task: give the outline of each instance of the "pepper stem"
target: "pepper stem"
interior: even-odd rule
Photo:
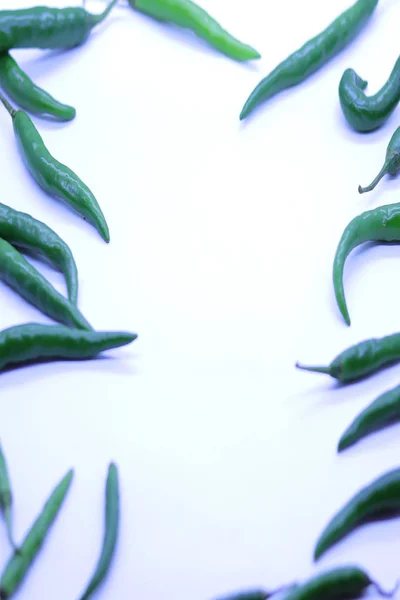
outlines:
[[[108,5],[103,12],[98,15],[94,15],[92,14],[90,15],[91,21],[91,25],[92,29],[94,27],[106,19],[109,14],[116,4],[117,4],[118,0],[112,0]]]
[[[387,174],[388,174],[390,165],[390,160],[386,160],[381,170],[377,176],[369,186],[363,187],[360,185],[358,188],[358,192],[361,194],[371,191],[375,188],[382,178]]]
[[[7,110],[13,119],[14,119],[15,116],[17,112],[17,110],[13,108],[13,107],[8,101],[1,93],[0,96],[0,100],[1,102]]]
[[[299,363],[296,363],[296,368],[302,370],[310,372],[314,372],[319,373],[331,375],[331,371],[330,367],[312,366],[305,366]]]

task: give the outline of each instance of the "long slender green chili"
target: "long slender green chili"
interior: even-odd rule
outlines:
[[[53,266],[64,274],[67,284],[69,300],[76,305],[78,292],[78,276],[76,263],[69,247],[55,232],[42,222],[35,219],[28,214],[17,211],[5,205],[0,203],[0,237],[19,249],[22,250],[26,249],[33,254],[42,256],[48,260]]]
[[[19,107],[33,114],[43,116],[51,116],[56,119],[62,121],[71,121],[76,115],[76,111],[73,107],[61,103],[47,92],[35,84],[21,68],[9,53],[0,54],[0,85],[12,100],[14,100]]]
[[[0,444],[0,510],[3,514],[7,530],[8,540],[15,551],[17,549],[12,532],[12,493],[6,460],[3,452],[1,442]]]
[[[364,523],[393,517],[400,514],[400,467],[380,477],[359,492],[337,513],[324,530],[317,542],[314,554],[314,560],[318,560],[326,551],[353,531]]]
[[[357,344],[351,347],[340,354],[327,366],[306,366],[296,363],[297,368],[305,371],[326,374],[344,383],[351,382],[370,375],[382,368],[400,361],[400,333],[396,333],[382,338],[372,338]]]
[[[137,334],[125,332],[111,332],[83,331],[62,326],[30,323],[11,327],[0,332],[0,371],[10,366],[22,365],[27,362],[45,359],[53,359],[82,360],[94,358],[102,352],[127,345],[136,340]]]
[[[353,6],[342,14],[321,33],[309,41],[280,64],[265,78],[261,81],[251,94],[245,104],[240,115],[241,121],[250,115],[255,108],[285,89],[298,85],[318,70],[348,45],[361,31],[371,16],[378,4],[378,0],[358,0]]]
[[[73,472],[71,469],[54,490],[44,506],[41,513],[38,517],[25,538],[18,554],[14,554],[8,562],[0,580],[0,600],[6,600],[12,596],[21,584],[29,569],[37,556],[44,541],[61,508],[71,484],[73,477]]]
[[[110,569],[114,555],[118,536],[120,511],[119,500],[119,486],[117,466],[112,463],[109,467],[106,485],[105,525],[105,529],[102,550],[96,568],[86,589],[79,600],[87,600],[105,579]]]
[[[0,279],[27,301],[38,308],[42,312],[55,320],[70,326],[85,330],[92,329],[91,325],[87,321],[80,312],[78,308],[63,296],[10,244],[6,241],[0,238]]]
[[[103,214],[96,199],[90,190],[73,171],[56,160],[47,149],[40,135],[30,117],[23,111],[14,109],[5,98],[0,95],[0,99],[12,117],[15,134],[25,163],[29,171],[40,187],[49,194],[63,200],[85,219],[93,225],[107,243],[110,239],[108,227]]]
[[[372,96],[368,97],[364,91],[368,84],[352,69],[347,69],[342,76],[339,87],[339,97],[342,110],[347,121],[356,131],[363,132],[369,132],[380,128],[389,118],[400,101],[400,58],[398,58],[388,80],[378,92]]]
[[[81,45],[86,41],[94,27],[104,21],[118,0],[112,0],[102,14],[94,15],[89,13],[81,7],[72,7],[60,9],[40,6],[21,10],[0,10],[0,51],[5,51],[14,48],[31,48],[46,49],[67,48]]]
[[[285,600],[320,600],[324,599],[335,600],[351,600],[363,597],[368,588],[373,586],[382,597],[392,597],[395,591],[389,592],[382,590],[378,584],[370,578],[371,577],[357,566],[350,565],[343,567],[338,567],[313,577],[305,583],[292,590],[285,596]]]
[[[374,241],[383,243],[396,241],[400,242],[400,203],[381,206],[375,209],[364,212],[353,219],[346,228],[342,236],[337,249],[334,261],[333,270],[333,280],[335,295],[339,309],[347,324],[350,325],[350,319],[344,292],[343,275],[345,263],[348,256],[355,248],[364,243]]]
[[[241,42],[225,30],[203,9],[190,0],[129,0],[130,6],[135,9],[161,21],[171,22],[179,26],[190,30],[220,52],[237,61],[244,61],[261,58],[260,55],[255,49],[248,45]]]
[[[371,434],[400,421],[400,385],[381,395],[374,401],[363,411],[361,412],[343,434],[338,445],[338,452],[344,451]]]
[[[398,127],[391,138],[387,148],[385,161],[381,170],[371,184],[365,187],[359,186],[358,190],[360,194],[372,191],[384,176],[388,174],[395,177],[400,171],[400,127]]]

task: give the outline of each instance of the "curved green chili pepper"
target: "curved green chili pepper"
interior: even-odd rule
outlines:
[[[352,250],[364,243],[373,241],[380,242],[387,242],[400,241],[400,203],[395,204],[385,205],[365,212],[353,219],[346,228],[342,236],[337,249],[334,261],[333,270],[333,281],[336,298],[339,309],[347,324],[350,325],[350,320],[344,292],[343,277],[344,268],[346,260]]]
[[[77,307],[61,295],[11,244],[0,238],[0,279],[21,296],[30,303],[35,306],[42,312],[55,320],[76,328],[81,329],[88,330],[92,329],[90,325],[80,312]]]
[[[353,531],[364,523],[393,517],[400,514],[400,467],[380,477],[363,489],[348,502],[330,522],[321,535],[316,545],[314,556],[314,560],[318,560],[326,551]]]
[[[341,438],[338,445],[338,452],[344,451],[372,433],[376,432],[396,422],[400,421],[400,386],[397,387],[381,395],[364,410],[352,423],[344,433]]]
[[[375,338],[369,339],[353,346],[343,352],[336,357],[329,366],[313,367],[305,366],[297,363],[296,368],[311,372],[326,374],[342,382],[351,382],[372,374],[382,368],[400,361],[400,333],[399,333],[380,338]]]
[[[85,219],[93,225],[107,243],[110,239],[108,227],[103,214],[96,199],[90,190],[73,171],[59,162],[50,154],[34,124],[28,115],[20,110],[16,111],[0,94],[0,99],[12,117],[14,129],[24,161],[29,171],[38,184],[49,194],[63,200]]]
[[[105,529],[102,551],[94,573],[84,593],[81,595],[80,600],[87,600],[100,585],[104,580],[110,568],[115,551],[119,529],[119,514],[120,510],[119,503],[119,487],[117,466],[112,463],[109,467],[106,485]]]
[[[225,55],[238,61],[244,61],[261,58],[260,54],[252,47],[239,41],[225,30],[204,10],[190,0],[128,0],[131,7],[148,15],[158,20],[171,22],[181,27],[189,29],[213,47]]]
[[[380,172],[370,185],[365,187],[359,186],[358,190],[360,194],[368,192],[373,190],[384,176],[388,174],[395,177],[400,171],[400,127],[398,127],[394,133],[388,145],[384,164]]]
[[[9,53],[0,54],[0,84],[3,89],[16,103],[21,108],[36,115],[46,116],[50,116],[62,121],[70,121],[76,116],[76,112],[75,108],[61,103],[54,98],[47,92],[35,84],[29,77],[19,66]]]
[[[44,506],[41,513],[38,517],[25,538],[18,554],[14,554],[10,559],[1,577],[0,584],[0,600],[6,600],[13,595],[20,585],[39,552],[44,541],[61,508],[71,484],[73,477],[73,472],[71,469],[54,490]]]
[[[353,69],[347,69],[342,76],[339,87],[339,95],[341,107],[344,115],[348,123],[356,130],[360,132],[369,132],[380,128],[388,119],[395,109],[400,100],[400,58],[398,58],[388,80],[384,85],[379,92],[369,98],[364,91],[368,83],[359,77]]]
[[[14,541],[12,531],[12,493],[6,460],[0,442],[0,510],[3,514],[7,530],[8,539],[15,552],[17,547]]]
[[[94,15],[79,7],[72,7],[60,9],[40,6],[21,10],[0,10],[0,52],[16,48],[32,48],[45,49],[68,48],[80,45],[86,41],[94,27],[104,21],[118,0],[112,0],[101,15]]]
[[[63,326],[45,325],[30,323],[11,327],[0,332],[0,371],[7,367],[43,359],[58,359],[81,360],[94,358],[102,352],[130,344],[137,339],[137,335],[125,332],[103,332],[78,330]]]
[[[375,587],[379,594],[384,597],[392,597],[395,591],[391,592],[386,592],[381,589],[377,583],[370,578],[370,576],[358,567],[350,565],[333,569],[313,577],[303,585],[298,586],[285,596],[285,600],[320,600],[324,599],[335,600],[351,600],[363,597],[368,588],[372,586]]]
[[[5,205],[0,203],[0,238],[2,238],[19,249],[28,249],[29,251],[44,257],[56,268],[64,274],[67,284],[69,298],[72,303],[76,305],[77,301],[78,287],[78,276],[76,264],[71,251],[67,244],[52,230],[48,226],[25,213],[17,211]]]
[[[249,116],[255,108],[285,89],[298,85],[318,70],[342,50],[358,35],[369,19],[377,6],[379,0],[358,0],[353,6],[342,14],[321,33],[309,41],[275,68],[268,76],[261,81],[251,94],[243,108],[239,119],[242,120]]]

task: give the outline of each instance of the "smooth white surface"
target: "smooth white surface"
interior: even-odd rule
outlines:
[[[316,568],[311,559],[314,542],[329,519],[358,489],[399,463],[400,425],[373,437],[338,458],[335,451],[338,439],[355,415],[380,393],[399,383],[400,365],[360,383],[339,390],[329,378],[295,371],[294,362],[327,363],[346,347],[366,338],[400,330],[400,246],[380,247],[355,252],[347,264],[345,281],[352,326],[347,328],[335,307],[331,279],[332,259],[341,234],[350,219],[363,210],[400,200],[400,181],[385,179],[374,194],[358,196],[357,185],[369,183],[381,166],[389,138],[399,122],[400,108],[381,131],[363,137],[350,131],[342,118],[336,89],[344,69],[351,66],[370,82],[370,94],[385,82],[398,55],[399,2],[384,0],[359,40],[305,84],[277,97],[241,126],[237,117],[248,94],[269,70],[348,7],[349,2],[234,0],[202,0],[202,5],[230,31],[262,52],[262,60],[246,66],[230,61],[185,32],[163,26],[121,6],[83,47],[64,53],[14,52],[22,67],[56,97],[77,107],[77,120],[65,126],[35,119],[52,154],[75,170],[95,192],[109,222],[112,241],[108,247],[88,224],[43,193],[31,180],[19,157],[7,112],[0,113],[1,201],[47,222],[71,245],[80,272],[80,309],[97,329],[131,329],[139,334],[138,342],[99,361],[40,365],[5,373],[0,377],[0,433],[9,464],[15,496],[15,532],[20,541],[53,487],[71,465],[77,473],[67,502],[18,598],[76,599],[92,572],[102,540],[104,479],[110,459],[120,466],[122,502],[121,536],[113,571],[97,598],[206,600],[233,590],[260,585],[271,588],[334,565],[357,561],[389,588],[399,575],[400,520],[363,528],[330,551]],[[2,285],[0,327],[47,319]],[[62,276],[35,262],[60,290],[64,290]],[[0,538],[1,564],[9,556],[4,534]],[[87,8],[100,11],[104,4],[92,1]],[[28,6],[21,0],[11,5]]]

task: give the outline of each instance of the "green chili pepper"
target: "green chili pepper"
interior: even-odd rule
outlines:
[[[85,330],[92,329],[90,325],[80,312],[77,307],[66,299],[10,244],[6,241],[0,238],[0,279],[26,300],[35,306],[42,312],[55,320],[74,327]]]
[[[94,573],[84,593],[81,595],[80,600],[87,600],[100,585],[103,582],[109,571],[115,551],[119,529],[119,515],[120,511],[119,500],[119,487],[117,466],[112,463],[109,467],[106,485],[105,525],[105,530],[101,554]]]
[[[338,452],[341,452],[355,444],[372,433],[376,432],[396,422],[400,421],[400,386],[397,387],[381,395],[364,410],[353,422],[341,437],[338,447]]]
[[[47,92],[35,84],[29,77],[19,66],[9,53],[0,54],[0,84],[4,91],[17,103],[19,107],[33,114],[44,116],[50,116],[62,121],[69,121],[75,118],[76,112],[75,108],[61,103],[54,98]]]
[[[348,256],[355,248],[364,243],[373,241],[380,242],[387,242],[400,241],[400,203],[395,204],[385,205],[365,212],[353,219],[346,228],[342,236],[337,249],[334,261],[333,270],[333,280],[335,293],[338,306],[347,324],[350,325],[350,320],[345,297],[343,281],[343,275],[345,263]]]
[[[400,100],[400,58],[398,58],[388,80],[384,85],[379,92],[369,98],[364,91],[368,84],[352,69],[347,69],[342,76],[339,87],[339,97],[342,110],[347,122],[356,130],[360,132],[369,132],[380,128],[388,119],[395,109]]]
[[[213,47],[225,55],[238,61],[245,61],[260,58],[260,55],[255,49],[248,45],[244,44],[235,38],[225,30],[204,10],[190,0],[128,0],[131,7],[161,21],[167,21],[192,31],[199,37],[204,40]]]
[[[400,361],[400,334],[399,333],[379,338],[375,338],[369,339],[353,346],[343,352],[336,357],[329,366],[308,367],[297,363],[296,368],[311,372],[326,374],[342,382],[351,382],[370,375],[382,368],[389,365]]]
[[[104,21],[118,0],[112,0],[101,15],[94,15],[79,7],[72,7],[61,9],[44,7],[40,6],[21,10],[6,10],[0,11],[0,52],[14,48],[31,48],[46,49],[67,48],[81,45],[86,41],[94,27]]]
[[[137,334],[122,332],[110,332],[82,331],[63,326],[45,325],[30,323],[11,327],[0,332],[0,371],[9,366],[14,366],[28,362],[44,359],[58,359],[81,360],[93,358],[102,352],[127,345],[136,340]]]
[[[43,543],[63,503],[71,484],[73,477],[73,472],[71,469],[57,486],[44,506],[41,513],[33,525],[25,538],[18,554],[14,554],[10,559],[1,577],[0,584],[0,599],[5,600],[11,597],[18,588],[38,554]]]
[[[330,522],[321,535],[316,545],[314,556],[314,560],[318,560],[326,551],[353,531],[364,523],[390,518],[400,514],[400,467],[380,477],[363,489],[348,502]]]
[[[78,287],[78,277],[76,264],[71,251],[67,244],[52,230],[48,226],[25,213],[17,211],[5,205],[0,203],[0,237],[19,249],[26,249],[33,253],[44,257],[56,268],[63,272],[66,280],[70,302],[76,305],[77,301]]]
[[[335,600],[351,600],[363,597],[365,593],[370,586],[374,586],[380,595],[386,597],[391,597],[395,592],[386,592],[381,589],[375,581],[371,580],[368,574],[363,571],[359,567],[350,565],[336,568],[315,576],[304,584],[297,587],[287,595],[284,596],[285,600],[320,600],[324,599]]]
[[[388,174],[395,177],[400,171],[400,126],[394,133],[388,145],[384,164],[380,172],[370,185],[365,187],[359,186],[358,190],[360,194],[368,192],[373,190],[384,176]]]
[[[0,95],[0,99],[12,117],[16,137],[25,163],[29,171],[38,184],[50,195],[60,198],[64,201],[94,226],[107,243],[110,239],[108,227],[103,214],[95,197],[86,185],[80,180],[76,174],[67,167],[59,162],[50,154],[30,117],[23,111],[14,109],[5,98]]]
[[[369,19],[378,4],[378,0],[358,0],[352,7],[343,13],[321,33],[309,41],[275,68],[270,74],[259,83],[246,102],[239,117],[241,121],[251,114],[255,108],[285,89],[298,85],[318,70],[342,50],[358,35]]]
[[[12,533],[12,493],[6,460],[0,442],[0,511],[2,511],[7,530],[7,533],[9,541],[14,550],[18,550],[14,541]]]

